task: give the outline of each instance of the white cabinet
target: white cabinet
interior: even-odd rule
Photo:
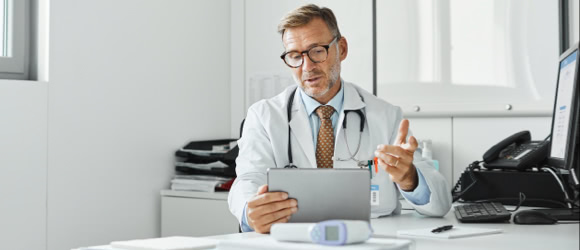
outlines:
[[[550,115],[552,109],[559,53],[558,38],[558,1],[431,1],[409,0],[378,0],[376,4],[376,80],[377,96],[399,106],[407,113],[414,113],[415,107],[421,107],[417,115],[426,116],[509,116]]]
[[[432,148],[433,154],[433,158],[439,161],[440,171],[449,183],[451,185],[455,184],[467,166],[472,162],[478,160],[482,160],[482,156],[486,150],[508,136],[523,130],[530,130],[533,140],[542,140],[550,133],[551,121],[551,117],[546,116],[542,117],[410,117],[410,128],[417,139],[431,139],[433,143]]]
[[[431,148],[433,155],[433,159],[438,160],[440,173],[444,176],[448,183],[452,184],[453,163],[453,159],[452,155],[453,147],[452,132],[453,122],[451,117],[431,118],[423,118],[415,117],[413,118],[409,118],[410,124],[410,129],[417,140],[421,140],[430,139],[432,142]]]
[[[182,191],[161,190],[161,237],[172,236],[205,236],[234,233],[238,233],[239,227],[237,220],[230,212],[228,208],[227,198],[228,192],[209,193],[203,192],[188,192]]]

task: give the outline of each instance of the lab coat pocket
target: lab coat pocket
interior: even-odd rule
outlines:
[[[398,199],[397,201],[396,189],[392,181],[387,173],[379,169],[378,173],[371,180],[371,217],[375,218],[379,216],[391,214],[397,206]],[[376,200],[373,202],[373,191],[376,196]]]

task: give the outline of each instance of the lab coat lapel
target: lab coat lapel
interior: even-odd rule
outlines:
[[[290,122],[291,132],[297,139],[298,143],[310,162],[310,167],[315,168],[317,167],[314,148],[313,142],[312,131],[306,111],[298,92],[294,95],[294,100],[292,110],[292,118]],[[293,146],[292,150],[294,154],[292,158],[296,158],[298,156],[296,149],[297,147]],[[296,145],[293,140],[292,145]],[[305,167],[303,166],[297,166],[300,167]],[[293,161],[297,162],[296,160]]]
[[[366,105],[359,94],[356,88],[352,84],[347,82],[343,82],[344,84],[344,95],[343,112],[340,114],[338,122],[336,125],[338,127],[335,140],[335,155],[344,155],[338,152],[337,153],[338,148],[337,145],[345,143],[343,137],[341,133],[344,133],[342,125],[344,121],[345,117],[345,110],[358,110],[363,109]],[[358,130],[358,124],[347,125],[350,126],[355,126]],[[339,148],[344,148],[343,146]]]
[[[344,99],[343,110],[358,110],[362,109],[367,106],[366,105],[364,101],[361,98],[358,91],[355,86],[354,87],[351,83],[345,82],[344,81],[345,86],[344,87]]]

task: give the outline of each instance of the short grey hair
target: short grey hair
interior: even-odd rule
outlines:
[[[307,24],[315,18],[320,18],[324,21],[331,32],[334,36],[340,38],[341,36],[338,26],[336,18],[333,12],[328,8],[324,7],[320,8],[319,6],[313,4],[309,4],[298,8],[290,12],[283,18],[281,20],[278,26],[278,32],[283,36],[286,29],[290,28],[299,27]]]

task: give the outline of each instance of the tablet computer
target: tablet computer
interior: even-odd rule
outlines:
[[[338,219],[349,220],[359,220],[370,221],[370,178],[368,170],[356,169],[311,169],[289,168],[272,168],[267,171],[268,183],[268,190],[271,192],[279,191],[288,193],[289,197],[297,200],[298,204],[298,211],[291,216],[290,222],[318,222],[326,220]]]

